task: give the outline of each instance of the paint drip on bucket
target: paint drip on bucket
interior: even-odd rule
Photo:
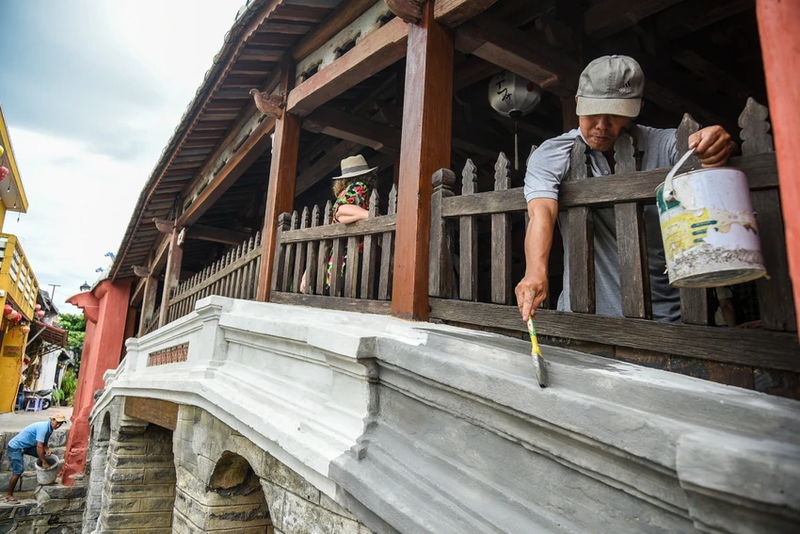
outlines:
[[[717,287],[750,281],[766,275],[755,214],[753,212],[746,175],[739,169],[727,167],[703,169],[673,176],[693,151],[688,151],[656,189],[656,198],[670,284],[676,287],[690,288]]]

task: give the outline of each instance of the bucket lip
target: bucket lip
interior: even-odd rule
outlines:
[[[720,166],[716,167],[712,167],[702,168],[691,170],[687,172],[681,173],[673,177],[673,181],[683,177],[688,176],[702,172],[711,172],[723,170],[732,170],[744,175],[745,173],[741,168],[732,166]],[[658,190],[664,186],[666,179],[658,184],[654,191],[657,196]]]

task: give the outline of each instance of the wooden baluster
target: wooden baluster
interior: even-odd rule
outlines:
[[[294,264],[296,248],[296,244],[292,243],[286,244],[286,253],[283,276],[283,286],[280,290],[288,293],[292,288],[293,278],[292,274],[294,269]],[[299,216],[296,210],[291,214],[290,226],[290,230],[297,230],[299,227]]]
[[[378,286],[378,300],[389,300],[391,297],[392,278],[393,272],[393,256],[394,234],[393,230],[382,234],[381,265]],[[397,188],[394,184],[390,191],[388,202],[387,215],[396,215],[397,193]]]
[[[255,260],[251,263],[251,281],[250,285],[251,289],[250,301],[256,298],[260,270],[261,252],[255,256]],[[259,230],[256,234],[253,244],[253,249],[261,251],[261,234]]]
[[[572,312],[594,314],[596,310],[595,275],[594,256],[593,221],[591,209],[585,205],[568,209],[567,217],[567,228],[570,299],[570,308]],[[586,144],[577,137],[571,151],[571,170],[567,180],[573,182],[579,182],[587,179]]]
[[[320,295],[324,295],[329,256],[331,252],[331,240],[321,240],[319,244],[317,276],[315,294]],[[323,220],[322,225],[327,226],[331,224],[332,216],[332,205],[330,199],[326,204],[323,215]]]
[[[797,327],[791,280],[789,273],[779,188],[751,191],[752,206],[756,213],[763,257],[769,278],[762,278],[756,281],[760,315],[763,327],[770,330],[789,331],[796,331]],[[742,140],[742,155],[747,156],[774,152],[773,140],[769,131],[768,108],[759,104],[752,98],[748,98],[745,108],[739,118],[738,124],[742,128],[740,136]]]
[[[242,285],[241,298],[245,300],[250,300],[250,291],[251,271],[252,261],[248,261],[242,268]],[[243,245],[244,249],[243,252],[243,256],[248,258],[253,246],[253,239],[251,236]]]
[[[348,298],[356,298],[358,291],[358,275],[360,263],[359,245],[361,238],[358,236],[351,236],[347,238],[347,250],[345,266],[344,289],[344,296]]]
[[[276,229],[276,237],[275,242],[276,246],[273,270],[272,291],[283,291],[284,281],[284,266],[286,263],[287,249],[286,245],[282,243],[282,234],[289,229],[290,223],[290,214],[286,213],[281,213],[278,218]]]
[[[295,258],[293,270],[292,288],[292,292],[296,293],[300,293],[300,283],[304,273],[306,265],[306,254],[307,244],[304,242],[298,242],[295,246]],[[304,230],[309,227],[309,212],[307,206],[303,208],[300,220],[300,229]]]
[[[333,239],[331,258],[332,256],[331,281],[329,295],[337,297],[341,296],[342,282],[342,277],[341,273],[342,267],[342,261],[344,250],[344,246],[342,237]]]
[[[652,310],[649,273],[648,255],[642,206],[636,202],[627,202],[614,205],[620,275],[622,312],[625,317],[652,319]],[[615,144],[615,174],[637,172],[634,150],[634,138],[624,131]]]
[[[708,325],[709,321],[708,290],[704,289],[680,289],[681,309],[682,321],[687,324]],[[688,150],[688,137],[700,129],[700,125],[687,113],[683,118],[676,134],[677,140],[678,159]],[[699,159],[693,154],[682,167],[685,172],[688,168],[700,167]]]
[[[491,298],[493,303],[504,304],[510,304],[512,295],[511,270],[511,238],[510,213],[491,214]],[[494,191],[506,191],[510,187],[509,166],[509,161],[501,151],[495,165],[495,176]]]
[[[452,235],[451,227],[442,215],[444,199],[453,197],[452,187],[455,182],[455,175],[450,169],[442,168],[433,173],[432,179],[433,189],[431,200],[431,223],[429,253],[429,296],[443,298],[452,298],[454,287],[454,275],[452,261]]]
[[[236,299],[240,298],[241,286],[241,268],[238,264],[242,256],[242,247],[241,244],[233,250],[233,260],[234,270],[231,274],[231,289],[229,293],[232,298]]]
[[[377,259],[378,238],[377,234],[370,234],[363,238],[364,244],[362,258],[360,299],[373,299],[375,296],[375,286]],[[377,189],[374,189],[370,198],[369,215],[369,219],[375,219],[379,214],[378,210],[379,204],[379,195]]]
[[[459,271],[460,276],[459,285],[459,296],[461,300],[477,301],[477,293],[478,263],[477,240],[477,221],[475,216],[461,216],[459,220],[459,262],[460,266]],[[462,196],[477,194],[477,168],[471,159],[467,159],[466,163],[462,172]]]
[[[316,241],[309,241],[306,246],[305,282],[305,288],[304,293],[312,296],[315,292],[316,276],[317,272],[319,245]],[[318,205],[314,205],[311,215],[310,227],[314,228],[319,226],[319,209]]]

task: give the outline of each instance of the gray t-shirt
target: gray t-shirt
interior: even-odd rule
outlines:
[[[599,208],[593,210],[595,258],[596,296],[596,312],[601,315],[622,316],[620,278],[614,208]],[[531,154],[527,163],[524,191],[527,202],[537,198],[548,198],[557,200],[560,183],[570,173],[570,153],[577,136],[583,138],[578,128],[547,141]],[[669,285],[657,211],[656,206],[645,206],[644,214],[654,320],[680,322],[680,304],[679,291]],[[658,129],[632,124],[629,131],[635,140],[636,150],[641,153],[641,170],[650,170],[674,165],[677,155],[675,129]],[[564,244],[564,266],[563,291],[558,300],[557,310],[570,311],[569,285],[568,238],[566,231],[566,212],[560,212],[559,218]],[[611,169],[602,152],[590,149],[587,144],[592,179],[600,179],[611,174]]]

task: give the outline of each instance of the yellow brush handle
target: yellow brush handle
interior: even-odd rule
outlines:
[[[539,346],[537,337],[535,329],[533,322],[532,316],[530,316],[527,323],[531,341],[532,346],[531,353],[533,355],[541,355],[541,351]]]

